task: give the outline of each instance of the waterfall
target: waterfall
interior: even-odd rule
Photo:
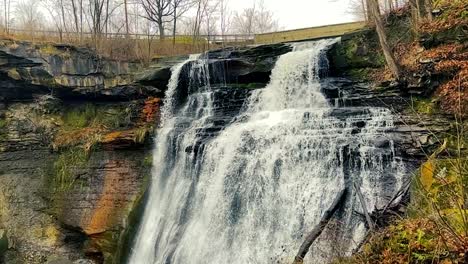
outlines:
[[[308,254],[309,263],[321,263],[341,254],[349,254],[364,238],[366,230],[362,207],[350,182],[358,183],[365,199],[367,210],[371,212],[384,207],[394,192],[400,188],[405,168],[395,156],[391,139],[386,136],[386,131],[393,127],[392,115],[389,109],[368,107],[354,108],[337,108],[332,106],[321,92],[327,64],[325,50],[337,40],[319,40],[321,41],[294,44],[294,50],[279,57],[273,70],[267,87],[249,93],[242,108],[230,116],[222,116],[217,94],[221,89],[234,89],[211,84],[210,79],[221,76],[209,76],[209,57],[201,55],[174,67],[163,110],[163,125],[158,131],[154,153],[153,175],[142,223],[138,232],[129,260],[130,264],[161,263],[183,264],[188,263],[290,263],[308,231],[316,226],[339,192],[345,188],[350,189],[345,203],[337,213],[334,222],[327,227]],[[181,84],[183,74],[190,80]],[[184,97],[176,96],[179,90],[183,91]]]

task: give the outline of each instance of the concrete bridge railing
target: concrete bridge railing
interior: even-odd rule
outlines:
[[[366,22],[350,22],[352,23],[347,23],[315,27],[299,29],[276,32],[261,34],[256,34],[254,40],[255,44],[267,44],[283,42],[288,42],[297,41],[339,36],[363,30],[367,28]]]

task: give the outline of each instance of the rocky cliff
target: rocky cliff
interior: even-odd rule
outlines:
[[[103,58],[88,50],[65,45],[27,43],[4,40],[0,43],[0,253],[6,263],[118,263],[128,237],[128,229],[134,227],[130,213],[144,193],[151,170],[152,139],[159,115],[159,107],[170,76],[170,67],[186,58],[166,58],[143,67],[137,63],[113,61]],[[344,43],[333,47],[329,53],[332,78],[324,91],[331,103],[352,106],[374,105],[392,108],[398,116],[398,127],[392,132],[398,154],[415,168],[426,152],[437,144],[429,130],[442,132],[449,128],[443,123],[434,123],[428,118],[417,118],[408,110],[409,94],[398,87],[388,86],[377,90],[371,89],[366,82],[352,80],[341,74],[347,68],[359,68],[344,61],[339,53]],[[212,84],[221,87],[217,96],[223,97],[220,113],[225,117],[239,110],[252,89],[261,89],[269,80],[270,73],[278,56],[291,50],[289,45],[273,45],[236,49],[230,48],[207,53],[210,72],[222,69],[226,73],[222,80],[212,79]],[[182,88],[178,92],[183,101],[185,80],[180,80]],[[221,125],[206,133],[215,133],[222,129]],[[336,116],[357,114],[337,111]],[[357,54],[367,51],[359,48],[351,52]],[[366,62],[368,66],[378,62]]]
[[[158,118],[160,101],[165,85],[157,82],[167,81],[173,61],[160,62],[154,72],[160,74],[148,79],[148,70],[142,72],[140,64],[107,60],[88,50],[62,45],[45,44],[37,45],[27,43],[4,40],[0,43],[0,227],[2,235],[0,254],[6,263],[68,263],[73,260],[79,263],[113,263],[116,259],[118,245],[134,202],[143,194],[151,166],[151,137]]]

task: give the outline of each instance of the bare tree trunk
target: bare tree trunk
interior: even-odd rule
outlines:
[[[61,12],[63,27],[64,31],[67,32],[66,24],[65,19],[65,13],[64,9],[63,0],[60,0],[60,4]]]
[[[432,0],[425,0],[425,6],[426,18],[430,20],[434,19],[433,18],[432,11]]]
[[[199,35],[199,26],[201,14],[201,1],[203,0],[198,0],[198,4],[196,16],[195,17],[195,21],[193,31],[192,45],[195,45],[196,41],[196,37],[197,39]]]
[[[177,19],[177,8],[178,7],[174,6],[173,15],[173,30],[172,34],[173,40],[173,48],[175,48],[176,39],[176,35]]]
[[[362,14],[364,17],[365,21],[369,21],[369,17],[368,12],[366,6],[365,0],[361,0],[362,12],[363,12]]]
[[[160,37],[160,41],[164,41],[165,35],[163,22],[161,22],[159,23],[158,24],[159,33]]]
[[[11,0],[4,0],[4,24],[5,22],[4,28],[5,26],[4,30],[5,34],[9,34],[10,32],[9,24],[10,20],[10,12]]]
[[[84,41],[83,40],[83,0],[80,0],[80,42]]]
[[[389,12],[394,10],[393,3],[393,1],[391,0],[387,0],[388,9],[390,10],[388,10]]]
[[[366,0],[365,7],[366,12],[365,13],[366,19],[369,23],[373,22],[371,10],[371,8],[370,8],[368,0]]]
[[[5,34],[8,34],[8,22],[7,9],[8,11],[7,6],[7,0],[4,0],[4,20],[5,26],[4,31],[5,29]]]
[[[108,24],[109,20],[108,22],[109,18],[109,0],[107,0],[106,3],[106,9],[105,24],[105,37],[108,38]]]
[[[355,181],[354,186],[355,189],[361,204],[364,214],[366,218],[366,221],[370,230],[370,231],[374,231],[374,224],[367,209],[367,208],[364,197],[361,191],[359,184],[358,185]]]
[[[293,264],[298,264],[303,262],[305,256],[308,252],[310,247],[313,243],[320,235],[323,231],[326,226],[333,216],[334,214],[339,208],[346,196],[347,192],[347,187],[345,187],[336,197],[332,204],[324,213],[318,225],[307,235],[298,252],[294,260]]]
[[[78,19],[77,8],[75,2],[75,0],[71,0],[73,12],[74,20],[75,20],[75,24],[76,34],[79,34],[79,24]]]
[[[378,8],[378,0],[367,0],[367,4],[370,9],[375,23],[376,29],[382,49],[388,66],[396,80],[401,80],[401,75],[400,68],[395,59],[392,51],[389,45],[383,24],[382,18]]]
[[[10,12],[11,4],[11,0],[8,0],[7,15],[7,32],[9,35],[10,31]]]
[[[126,32],[126,36],[128,39],[129,32],[129,28],[128,13],[127,0],[124,0],[124,4],[125,20]]]

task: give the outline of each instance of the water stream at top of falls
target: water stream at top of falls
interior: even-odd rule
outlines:
[[[236,89],[217,86],[210,83],[209,59],[202,55],[175,66],[169,83],[162,115],[162,126],[158,131],[154,153],[153,174],[144,214],[128,262],[132,264],[178,264],[227,263],[239,264],[254,263],[286,263],[291,262],[305,235],[319,223],[320,218],[343,188],[349,189],[346,200],[335,216],[336,221],[322,233],[305,260],[311,263],[322,263],[337,255],[350,252],[362,241],[366,230],[362,207],[350,182],[358,183],[365,199],[367,210],[371,212],[384,206],[393,192],[400,188],[405,169],[401,162],[394,155],[392,141],[385,134],[393,126],[392,113],[386,108],[334,108],[321,92],[326,66],[325,50],[337,40],[331,39],[294,44],[294,50],[279,57],[266,87],[249,93],[242,108],[231,117],[226,117],[218,95],[221,89]],[[189,81],[182,87],[180,81],[184,74]]]

